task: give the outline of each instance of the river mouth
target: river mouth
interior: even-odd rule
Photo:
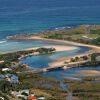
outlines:
[[[77,48],[77,49],[69,51],[58,52],[50,54],[43,55],[39,55],[35,56],[27,57],[21,60],[22,63],[25,63],[29,65],[34,68],[39,69],[40,69],[44,68],[49,67],[49,63],[54,62],[61,58],[65,58],[76,55],[84,53],[90,50],[91,49],[86,47],[74,46],[79,48]],[[62,80],[67,79],[68,79],[68,76],[71,81],[72,77],[74,79],[80,79],[84,77],[82,76],[78,76],[80,73],[80,71],[85,70],[100,70],[100,66],[96,67],[91,67],[91,68],[84,66],[85,67],[71,68],[73,69],[61,70],[54,71],[42,73],[40,75],[52,78],[58,79],[60,82],[61,87],[65,89],[70,95],[71,97],[72,95],[70,91],[66,85],[65,86],[63,82],[62,81]],[[62,44],[55,44],[58,45],[64,45],[68,46],[70,45]]]

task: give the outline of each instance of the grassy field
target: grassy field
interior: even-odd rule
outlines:
[[[95,82],[96,80],[100,80],[100,78],[87,77],[87,78],[82,79],[82,81],[68,80],[63,80],[64,83],[67,84],[67,85],[71,91],[73,96],[75,96],[79,98],[81,100],[100,100],[100,82]]]
[[[82,43],[91,44],[96,45],[100,45],[100,40],[99,42],[100,38],[100,25],[82,25],[75,27],[71,29],[60,31],[47,31],[42,34],[39,35],[42,37],[52,39],[56,39],[65,40],[77,42]],[[88,31],[87,31],[86,32],[87,28],[88,26]],[[87,33],[88,32],[88,36],[87,34],[86,36]]]
[[[60,84],[59,80],[46,77],[40,76],[41,75],[37,75],[27,74],[29,73],[25,74],[27,73],[23,73],[21,74],[17,74],[17,75],[19,78],[20,83],[19,85],[15,84],[15,88],[14,88],[15,90],[26,89],[30,89],[31,93],[35,93],[35,95],[39,97],[40,96],[42,95],[43,96],[47,98],[47,100],[65,100],[65,99],[67,95],[67,91],[63,89],[60,85]],[[48,84],[51,86],[46,86],[46,84]]]

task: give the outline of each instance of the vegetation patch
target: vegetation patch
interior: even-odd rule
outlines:
[[[93,81],[99,79],[95,77],[96,78],[86,77],[88,78],[83,78],[82,81],[68,80],[63,80],[63,81],[68,87],[72,93],[72,95],[77,97],[81,99],[79,100],[99,100],[100,98],[100,82],[97,82]]]
[[[80,26],[70,29],[59,31],[47,31],[42,34],[38,35],[44,38],[53,39],[65,40],[77,42],[82,43],[96,45],[100,46],[100,25],[80,25]],[[88,26],[88,31],[87,29]]]

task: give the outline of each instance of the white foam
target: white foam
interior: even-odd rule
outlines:
[[[5,41],[0,41],[0,44],[3,43],[7,42]]]

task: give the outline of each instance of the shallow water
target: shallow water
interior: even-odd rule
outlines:
[[[71,56],[72,56],[86,52],[86,51],[90,50],[90,48],[84,47],[79,47],[75,50],[69,51],[58,52],[50,54],[42,55],[33,56],[24,58],[23,60],[22,58],[22,63],[25,63],[29,65],[34,68],[41,69],[39,68],[44,68],[49,66],[48,64],[52,62],[54,62],[61,58],[65,58]],[[92,67],[88,67],[84,66],[85,67],[79,67],[65,70],[61,70],[49,72],[42,73],[41,75],[43,75],[49,77],[55,78],[60,80],[65,79],[67,78],[65,77],[70,77],[81,78],[83,77],[78,75],[81,74],[80,71],[85,70],[98,70],[98,71],[100,70],[100,66],[94,67],[90,66]],[[63,43],[62,45],[64,45]]]
[[[54,78],[61,80],[64,79],[68,79],[66,77],[80,78],[83,78],[85,76],[78,76],[82,73],[79,71],[86,70],[95,70],[100,71],[100,66],[94,67],[90,66],[92,67],[87,67],[83,66],[85,67],[79,67],[65,70],[54,71],[50,72],[42,73],[41,75],[49,77]],[[100,76],[100,75],[98,76],[99,78]]]
[[[0,52],[14,51],[25,49],[30,48],[38,47],[52,45],[63,45],[65,44],[55,43],[51,43],[39,40],[10,40],[6,41],[8,40],[4,40],[0,42]]]

